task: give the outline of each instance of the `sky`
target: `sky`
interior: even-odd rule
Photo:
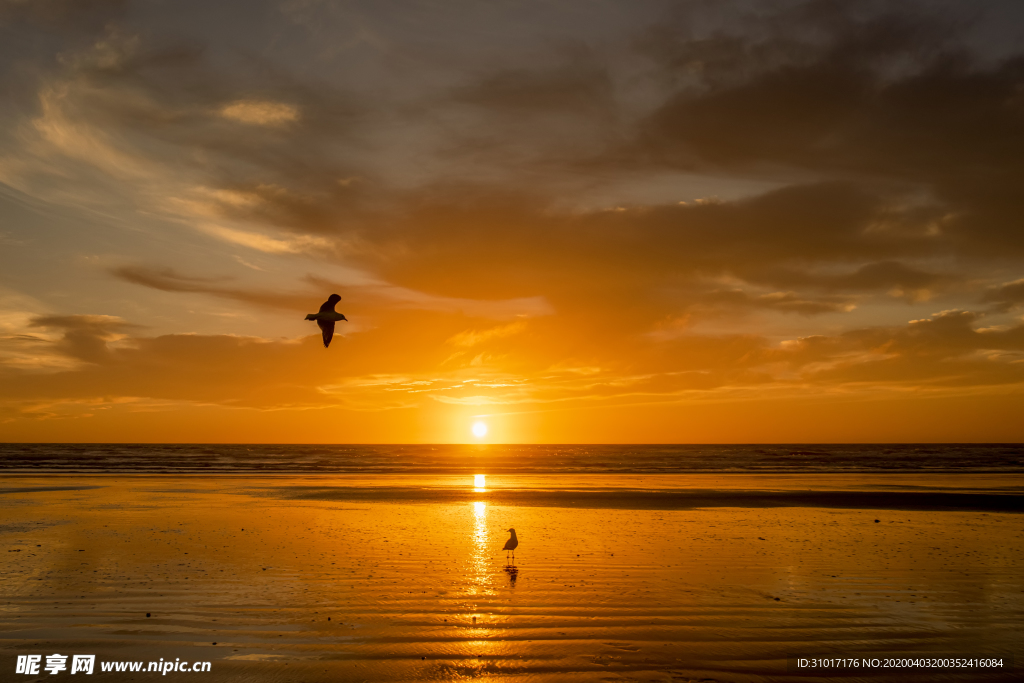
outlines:
[[[426,0],[194,2],[190,0],[0,0],[0,441],[372,443],[660,443],[1004,442],[1024,440],[1024,7],[1013,1],[715,0]],[[346,317],[328,350],[307,315],[336,291]]]

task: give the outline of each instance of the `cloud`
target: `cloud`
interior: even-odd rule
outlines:
[[[1020,384],[1024,379],[1024,324],[996,330],[975,327],[980,315],[971,311],[950,310],[937,313],[928,318],[912,321],[903,327],[857,329],[832,337],[818,336],[785,344],[777,350],[766,351],[765,357],[806,368],[799,374],[803,380],[817,386],[879,387],[883,386],[915,388],[922,390],[955,387],[976,387]]]
[[[462,332],[448,339],[446,343],[454,345],[458,347],[473,347],[487,340],[511,336],[522,332],[526,327],[525,322],[520,321],[508,324],[489,328],[481,330],[470,330]]]
[[[914,16],[803,6],[739,23],[708,40],[686,40],[687,32],[667,22],[646,51],[665,81],[645,96],[653,113],[638,118],[622,115],[623,80],[608,66],[610,55],[584,49],[560,50],[553,65],[476,70],[477,80],[431,95],[437,107],[471,107],[483,134],[528,146],[568,127],[599,130],[593,150],[539,157],[510,184],[440,180],[409,189],[382,182],[339,183],[343,178],[376,176],[351,160],[362,144],[356,130],[381,132],[346,93],[311,87],[275,71],[256,95],[244,94],[249,75],[219,73],[201,47],[145,41],[126,53],[116,66],[75,61],[61,103],[64,119],[90,130],[74,140],[103,142],[98,124],[116,123],[124,132],[116,141],[186,169],[190,178],[205,175],[203,182],[164,195],[161,208],[221,240],[270,254],[305,254],[358,265],[403,288],[455,299],[527,299],[543,295],[558,305],[579,305],[583,290],[603,293],[601,283],[615,282],[621,299],[651,298],[651,290],[683,280],[726,276],[812,302],[814,288],[834,293],[891,292],[917,302],[947,290],[964,278],[960,272],[934,272],[924,264],[968,249],[973,236],[956,232],[964,216],[942,191],[929,164],[911,164],[896,174],[885,172],[884,153],[902,154],[899,142],[882,149],[857,137],[843,124],[853,112],[867,111],[869,126],[903,126],[889,137],[913,136],[903,117],[876,112],[874,105],[933,70],[950,39],[942,21],[914,22]],[[567,209],[562,184],[537,183],[534,173],[569,175],[589,164],[608,172],[640,173],[665,166],[744,173],[761,168],[798,168],[803,177],[776,190],[736,200],[702,204],[655,203],[608,211]],[[144,162],[116,147],[96,154],[87,144],[77,157],[103,160],[110,172]],[[461,141],[455,126],[450,150],[464,143],[495,168],[508,160],[501,144],[483,152],[476,142]],[[816,84],[848,71],[868,85],[820,90]],[[509,122],[529,117],[520,135],[497,135]],[[964,72],[970,81],[1004,67],[988,65]],[[225,117],[267,128],[255,139],[249,126],[228,126]],[[937,49],[913,52],[921,40],[936,41]],[[909,60],[902,70],[889,68],[901,60]],[[668,312],[651,310],[648,321]],[[269,125],[300,120],[301,126]]]
[[[839,297],[825,297],[814,299],[803,298],[793,292],[773,292],[756,295],[752,295],[741,290],[715,290],[698,297],[699,305],[713,309],[722,307],[744,309],[766,309],[809,316],[826,313],[843,313],[852,311],[857,306],[850,299]]]
[[[223,106],[220,110],[221,116],[244,123],[267,126],[275,126],[298,121],[299,113],[296,107],[282,103],[253,100],[241,100]]]
[[[880,215],[890,213],[885,197],[842,182],[789,187],[739,201],[701,204],[630,207],[615,211],[560,211],[538,196],[501,194],[486,188],[464,187],[439,188],[409,202],[377,229],[364,231],[361,238],[374,245],[363,257],[384,277],[405,286],[451,295],[469,289],[491,296],[515,296],[547,291],[555,299],[576,298],[585,291],[637,300],[640,291],[710,277],[730,276],[762,286],[855,292],[889,290],[897,287],[917,291],[954,281],[956,275],[934,274],[911,265],[913,259],[926,259],[945,252],[942,243],[926,235],[873,229]]]
[[[1024,279],[1019,279],[988,290],[981,299],[984,302],[989,302],[995,305],[996,310],[1003,312],[1009,311],[1019,306],[1024,303]]]
[[[116,278],[138,285],[167,292],[197,293],[206,294],[241,302],[262,308],[293,311],[299,311],[308,306],[310,301],[310,294],[285,294],[263,291],[255,291],[226,285],[227,279],[222,277],[208,278],[184,275],[172,268],[155,268],[137,265],[116,267],[109,271]]]
[[[175,197],[189,199],[197,186],[229,191],[247,185],[257,175],[257,187],[340,188],[339,180],[358,176],[353,162],[339,161],[333,152],[344,142],[354,149],[359,138],[354,135],[361,109],[354,99],[334,90],[305,84],[279,70],[263,71],[251,65],[232,68],[216,61],[202,41],[115,20],[96,32],[88,44],[72,40],[53,47],[47,27],[33,24],[28,30],[53,52],[40,58],[31,85],[8,71],[0,76],[17,84],[5,119],[11,130],[0,153],[5,180],[34,197],[81,205],[85,196],[101,207],[134,202],[146,213],[195,220],[189,202],[174,202]],[[97,3],[81,3],[83,12],[92,11]],[[224,226],[241,232],[256,233],[242,227]]]
[[[67,101],[71,95],[69,85],[59,85],[39,93],[41,114],[31,123],[39,135],[54,151],[98,168],[117,179],[126,180],[148,175],[153,171],[144,160],[117,148],[104,133],[88,122],[77,120],[73,113],[69,112]]]
[[[273,237],[259,233],[235,229],[213,224],[200,224],[196,226],[202,231],[230,243],[237,244],[265,253],[284,254],[292,254],[310,251],[323,251],[329,249],[333,246],[331,242],[325,239],[314,236],[303,235],[292,237]]]
[[[798,170],[837,177],[857,174],[868,182],[885,182],[926,191],[930,197],[925,208],[946,220],[934,224],[963,252],[990,253],[1010,249],[1019,254],[1024,243],[1011,227],[1024,210],[1011,181],[1022,170],[1018,145],[1024,123],[1018,114],[1018,85],[1024,66],[1019,53],[985,60],[966,44],[964,19],[912,6],[880,10],[867,3],[807,3],[788,6],[755,21],[740,22],[703,40],[685,40],[686,32],[676,25],[655,29],[647,49],[666,71],[684,83],[643,123],[630,154],[645,155],[652,163],[690,169],[715,167],[751,171],[767,168]],[[983,179],[973,171],[984,167]]]
[[[112,19],[123,15],[129,4],[128,0],[40,0],[36,1],[14,0],[1,0],[0,5],[0,26],[6,23],[25,22],[35,22],[65,30],[96,30]]]
[[[327,245],[326,236],[331,236],[349,254],[367,248],[353,235],[344,236],[346,225],[351,231],[354,218],[360,217],[363,211],[361,206],[365,193],[350,177],[327,183],[325,187],[301,192],[271,183],[244,184],[239,183],[224,187],[212,188],[204,187],[194,188],[187,196],[173,199],[173,203],[200,219],[220,218],[242,225],[262,225],[284,229],[293,239],[319,237],[314,243],[321,247]]]
[[[475,78],[468,84],[453,88],[448,95],[454,102],[469,104],[507,116],[521,116],[536,113],[544,114],[559,111],[581,112],[586,116],[603,116],[613,107],[614,85],[603,56],[594,50],[580,45],[560,46],[556,54],[557,64],[540,67],[523,67],[505,68],[482,74],[471,72]]]
[[[481,329],[462,315],[420,311],[380,317],[377,326],[346,335],[338,348],[343,350],[325,367],[316,334],[296,341],[225,335],[140,335],[141,329],[111,316],[48,316],[35,319],[32,326],[61,333],[60,339],[42,342],[74,364],[30,373],[15,366],[0,366],[0,410],[10,417],[83,416],[102,403],[116,401],[130,409],[167,409],[188,404],[263,411],[320,409],[327,406],[376,411],[435,403],[453,406],[488,405],[499,411],[548,410],[558,406],[621,405],[699,400],[764,400],[771,397],[861,395],[908,391],[944,393],[1024,385],[1024,324],[996,330],[978,327],[980,314],[952,309],[900,326],[855,329],[832,335],[817,335],[779,344],[754,335],[685,334],[660,338],[589,339],[553,316]],[[595,356],[602,358],[606,366],[577,370]],[[468,351],[461,360],[451,361],[452,347]],[[618,354],[606,355],[609,342],[623,344]]]
[[[997,55],[954,16],[928,5],[814,1],[755,8],[746,3],[711,3],[654,17],[649,6],[624,12],[630,23],[557,24],[523,36],[499,26],[474,49],[430,37],[432,23],[410,38],[379,9],[360,19],[379,40],[373,49],[316,36],[315,23],[268,27],[240,15],[237,46],[210,39],[193,7],[127,15],[119,3],[6,3],[0,13],[5,37],[24,30],[25,67],[1,72],[8,99],[0,160],[4,180],[36,200],[131,229],[133,247],[80,232],[67,248],[115,263],[113,285],[180,294],[181,311],[202,296],[300,317],[338,290],[350,318],[327,378],[317,374],[316,337],[289,340],[196,333],[194,316],[162,310],[169,333],[156,336],[112,316],[48,315],[60,301],[20,317],[0,341],[7,400],[82,406],[107,398],[303,410],[336,401],[364,409],[411,405],[424,396],[433,404],[537,405],[652,400],[744,393],[947,390],[1019,383],[1021,328],[1009,315],[1021,304],[1022,134],[1022,56],[1015,44]],[[246,280],[194,274],[233,272],[224,262],[249,264]],[[157,19],[166,11],[183,13],[173,36]],[[178,255],[195,251],[194,240],[210,248],[201,261]],[[47,281],[78,282],[48,266]]]
[[[139,329],[137,325],[130,324],[115,316],[103,315],[75,315],[59,316],[52,315],[33,318],[29,323],[29,327],[55,329],[63,332],[62,338],[54,344],[54,350],[76,360],[92,363],[100,363],[108,359],[110,355],[109,343],[125,339],[129,332]]]
[[[199,293],[241,302],[259,307],[296,312],[305,311],[330,292],[353,292],[351,299],[360,302],[352,309],[358,312],[375,310],[383,306],[389,309],[417,309],[453,313],[481,318],[500,319],[550,315],[553,311],[549,303],[540,297],[500,300],[480,300],[433,296],[369,278],[356,276],[347,284],[307,275],[304,292],[282,293],[228,286],[224,284],[225,278],[206,278],[183,275],[172,268],[135,265],[115,267],[109,271],[114,277],[137,285],[168,292]]]

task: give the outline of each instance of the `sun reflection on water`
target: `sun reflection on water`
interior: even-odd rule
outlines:
[[[487,592],[490,584],[491,564],[490,560],[489,535],[487,521],[487,503],[482,501],[472,502],[474,524],[473,535],[473,553],[471,562],[472,572],[472,584],[471,593]]]

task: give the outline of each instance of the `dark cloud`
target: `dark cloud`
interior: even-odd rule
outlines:
[[[786,343],[779,348],[766,348],[753,357],[755,363],[771,365],[774,361],[786,364],[798,378],[816,386],[918,386],[921,390],[938,388],[1014,384],[1024,381],[1020,361],[1024,354],[1024,325],[995,329],[979,327],[980,315],[971,311],[950,310],[898,327],[857,329],[833,336],[818,335]]]
[[[928,294],[937,289],[947,288],[962,281],[962,276],[927,272],[897,261],[880,261],[866,264],[846,273],[803,272],[785,268],[768,267],[760,271],[753,271],[746,276],[749,281],[784,287],[795,287],[834,291],[850,291],[869,292],[877,290],[894,290],[912,297],[916,293]]]
[[[345,253],[353,253],[353,237],[360,233],[361,224],[376,216],[368,211],[374,203],[373,192],[359,179],[335,177],[333,181],[312,183],[300,191],[277,185],[263,183],[251,184],[241,183],[223,184],[219,186],[220,193],[205,198],[221,217],[233,220],[248,221],[281,229],[292,233],[336,236],[346,243]]]
[[[1020,363],[1024,350],[1024,326],[1019,325],[1001,330],[978,330],[973,325],[978,319],[977,314],[964,311],[948,311],[924,320],[911,322],[906,328],[890,331],[860,331],[847,334],[847,339],[872,354],[867,359],[842,360],[830,368],[808,373],[808,378],[817,383],[839,381],[865,383],[917,384],[926,387],[1017,384],[1024,380],[1024,371]]]
[[[389,226],[363,234],[366,239],[378,243],[376,267],[386,278],[408,286],[451,294],[471,288],[488,296],[513,296],[601,289],[604,283],[633,297],[637,289],[703,277],[730,275],[772,286],[868,291],[902,286],[916,290],[948,279],[891,259],[895,257],[926,257],[943,251],[935,239],[924,232],[872,230],[878,217],[890,211],[885,198],[848,184],[829,183],[790,187],[742,201],[627,208],[593,212],[559,213],[538,197],[498,195],[466,188],[425,195]],[[848,274],[814,274],[812,266],[841,266]]]
[[[115,277],[130,283],[168,292],[201,293],[246,303],[257,307],[293,311],[298,311],[311,305],[311,295],[293,294],[283,294],[264,291],[257,291],[223,285],[225,278],[208,278],[182,275],[172,268],[151,267],[137,265],[112,268],[109,272]]]
[[[36,23],[53,28],[81,30],[95,30],[114,18],[122,15],[129,4],[128,0],[0,0],[0,26],[26,22]]]
[[[964,253],[1020,252],[1024,245],[1015,226],[1024,212],[1014,180],[1024,169],[1024,122],[1019,85],[1024,81],[1024,57],[1018,54],[987,61],[965,47],[963,24],[922,7],[880,11],[869,3],[809,2],[762,21],[760,34],[724,31],[708,40],[692,41],[676,37],[670,28],[660,30],[655,53],[667,69],[687,81],[643,124],[635,151],[658,164],[690,169],[716,167],[752,171],[784,167],[833,176],[856,174],[868,179],[900,183],[926,191],[929,211],[946,219],[932,228],[948,235],[951,246]]]
[[[53,349],[74,359],[92,363],[102,363],[111,357],[107,342],[118,340],[139,329],[137,325],[130,324],[116,317],[101,315],[69,315],[67,316],[43,316],[34,318],[29,322],[30,327],[55,329],[63,331],[63,338],[54,345]]]
[[[895,11],[877,3],[816,1],[797,3],[720,28],[711,36],[694,40],[681,25],[655,28],[646,50],[686,84],[657,109],[644,128],[654,155],[659,149],[668,163],[690,159],[719,165],[782,163],[819,170],[838,169],[917,175],[934,172],[930,164],[938,158],[944,167],[962,160],[949,152],[984,153],[948,136],[951,122],[966,112],[980,113],[990,109],[990,103],[964,101],[961,90],[990,75],[975,70],[958,37],[952,17],[942,21],[941,15],[910,4]]]
[[[519,117],[534,114],[549,114],[561,111],[589,117],[596,115],[604,118],[615,108],[613,84],[606,67],[600,63],[600,58],[589,50],[578,48],[569,51],[561,65],[553,68],[539,69],[517,68],[486,74],[472,84],[454,89],[449,96],[450,101],[473,105],[502,115]]]
[[[739,309],[764,309],[810,316],[826,313],[848,312],[856,306],[851,299],[842,297],[804,298],[792,292],[777,292],[755,295],[739,290],[716,290],[700,296],[697,300],[697,305],[715,310],[734,308]]]
[[[844,183],[789,187],[747,200],[570,213],[553,209],[543,196],[498,194],[487,188],[458,186],[421,192],[383,216],[374,217],[355,230],[326,233],[341,243],[388,282],[433,295],[491,300],[544,296],[564,314],[593,318],[615,309],[617,324],[639,332],[673,310],[679,314],[695,306],[817,314],[852,310],[852,294],[884,292],[922,299],[959,281],[957,276],[926,271],[890,257],[922,258],[943,252],[924,230],[875,230],[878,216],[892,214],[885,198]],[[112,271],[123,280],[167,291],[201,292],[262,305],[295,306],[297,297],[253,292],[213,282],[182,277],[173,271],[132,266]],[[713,284],[723,275],[782,291],[745,294]],[[287,212],[291,198],[267,191],[259,196],[263,212]],[[302,234],[304,222],[296,217],[289,230]],[[360,296],[385,303],[370,287]],[[316,220],[308,232],[319,232],[324,224]]]
[[[993,288],[986,292],[982,299],[983,302],[993,303],[997,311],[1006,312],[1024,303],[1024,279],[1006,283],[1001,286]]]
[[[243,54],[227,60],[224,45],[210,45],[197,38],[136,23],[104,20],[87,43],[57,41],[46,61],[40,58],[31,92],[20,74],[18,95],[7,106],[35,119],[34,126],[67,143],[92,131],[115,146],[125,159],[162,165],[206,185],[254,194],[277,191],[309,229],[319,211],[301,198],[316,194],[324,205],[352,196],[345,181],[373,174],[354,158],[370,154],[363,142],[368,107],[354,96],[340,88],[299,76],[256,56]],[[50,45],[53,37],[45,28],[33,27],[31,33]],[[85,6],[80,10],[89,16],[106,16]],[[276,214],[258,217],[276,225]]]
[[[126,281],[164,291],[193,292],[203,292],[218,291],[214,287],[211,291],[212,284],[226,279],[219,277],[215,278],[188,276],[179,273],[171,268],[150,268],[139,266],[125,266],[112,269],[111,274]]]
[[[301,279],[304,287],[292,292],[277,292],[231,285],[228,278],[208,278],[183,275],[171,268],[136,265],[113,268],[108,272],[116,278],[141,286],[167,292],[196,293],[248,304],[259,308],[285,311],[297,316],[315,310],[330,293],[344,292],[345,310],[353,319],[359,319],[363,325],[374,325],[373,321],[413,309],[454,313],[471,318],[498,320],[549,315],[552,311],[542,297],[501,300],[445,298],[434,297],[410,290],[405,290],[384,283],[343,284],[319,276],[308,275]]]
[[[955,283],[959,275],[928,272],[912,260],[970,251],[975,235],[960,228],[979,214],[951,194],[944,179],[985,162],[986,173],[999,173],[1018,156],[1002,148],[995,156],[963,137],[1015,127],[1013,115],[993,127],[983,112],[1003,108],[1016,77],[1008,62],[983,67],[954,59],[949,23],[865,5],[815,2],[741,22],[740,28],[695,40],[678,25],[665,24],[644,40],[664,71],[685,73],[693,84],[678,88],[632,133],[616,99],[618,85],[603,62],[609,57],[582,48],[561,53],[552,68],[505,68],[447,93],[447,102],[526,122],[521,136],[498,135],[505,123],[482,129],[529,147],[532,133],[545,138],[545,115],[569,116],[580,128],[608,122],[599,154],[616,146],[612,162],[632,170],[651,163],[686,168],[795,167],[829,176],[824,182],[801,182],[748,199],[688,206],[668,205],[570,213],[554,209],[564,199],[548,187],[434,182],[408,191],[366,180],[366,167],[344,157],[362,144],[357,131],[373,130],[373,111],[346,94],[250,63],[250,71],[219,72],[201,45],[110,37],[114,57],[78,60],[72,72],[90,88],[61,102],[76,119],[117,128],[166,162],[203,169],[210,191],[196,200],[221,219],[334,240],[323,256],[370,267],[393,282],[448,296],[516,297],[549,294],[548,286],[591,288],[613,280],[627,295],[667,280],[727,275],[769,288],[844,291],[929,291]],[[500,144],[487,152],[500,167],[504,154]],[[633,135],[636,145],[616,148],[617,137]],[[988,207],[1011,201],[1000,194]]]

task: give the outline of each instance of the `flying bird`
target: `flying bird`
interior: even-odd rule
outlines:
[[[335,312],[335,306],[342,298],[336,294],[331,294],[327,301],[321,305],[318,313],[306,315],[305,320],[312,320],[316,321],[322,332],[323,342],[326,349],[328,347],[334,335],[335,325],[336,321],[347,321],[345,315]]]
[[[518,540],[514,527],[507,530],[511,533],[511,537],[505,542],[503,549],[507,551],[512,551],[512,562],[514,562],[514,552],[518,545]],[[508,552],[506,559],[508,563]]]

